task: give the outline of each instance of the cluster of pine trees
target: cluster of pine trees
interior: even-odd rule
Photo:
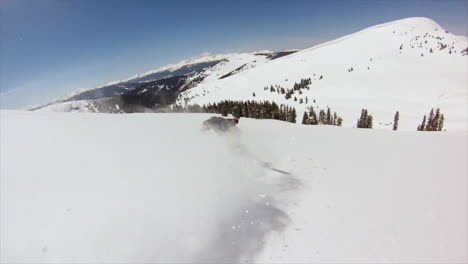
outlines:
[[[156,112],[167,112],[186,113],[206,113],[205,108],[197,104],[192,105],[188,105],[185,107],[175,104],[171,106],[171,108],[164,107],[164,108],[155,109]]]
[[[295,108],[284,105],[278,105],[274,102],[265,101],[261,102],[253,101],[238,101],[226,100],[217,103],[205,105],[201,107],[204,112],[211,113],[218,113],[224,116],[231,114],[238,117],[246,117],[258,119],[272,119],[281,120],[293,123],[297,122],[296,121],[296,112]]]
[[[294,83],[293,88],[294,91],[299,91],[304,88],[307,88],[308,90],[308,86],[312,83],[311,78],[307,78],[305,79],[301,79],[299,83]]]
[[[444,122],[444,115],[441,113],[439,107],[434,114],[434,109],[431,109],[429,116],[426,124],[426,115],[424,115],[422,123],[417,127],[418,132],[419,131],[441,131],[443,130]]]
[[[338,116],[336,112],[334,112],[332,116],[331,111],[331,109],[327,107],[327,111],[320,109],[318,117],[313,107],[309,107],[309,112],[304,112],[302,122],[302,124],[309,125],[330,125],[341,126],[343,122],[342,118]]]
[[[357,121],[357,128],[372,128],[373,126],[373,119],[372,115],[369,114],[367,109],[362,109],[360,118]]]
[[[291,99],[294,94],[297,90],[299,94],[302,94],[302,89],[305,89],[310,90],[309,86],[312,82],[311,78],[304,78],[306,79],[301,79],[299,83],[295,82],[292,89],[285,89],[285,88],[278,85],[267,87],[264,87],[264,90],[270,90],[270,92],[275,92],[279,94],[283,94],[284,95],[286,100]],[[300,103],[304,103],[304,99],[300,99]],[[306,96],[305,102],[306,100],[306,104],[308,103],[308,99]],[[294,97],[294,100],[297,101],[297,97]]]

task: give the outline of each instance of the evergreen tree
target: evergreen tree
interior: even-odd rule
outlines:
[[[310,107],[310,112],[309,114],[310,118],[309,123],[312,125],[318,125],[319,123],[319,121],[316,113],[313,107]]]
[[[332,117],[330,108],[327,107],[326,120],[326,124],[328,125],[332,125]]]
[[[357,123],[357,127],[360,128],[372,128],[373,126],[373,119],[372,115],[369,115],[367,109],[362,109],[361,113],[361,117],[358,119]]]
[[[397,111],[394,117],[394,119],[393,130],[395,130],[395,132],[398,128],[399,116],[399,112]]]
[[[324,110],[320,110],[319,115],[319,124],[326,124],[327,120],[326,122],[326,114]]]
[[[309,117],[307,113],[308,112],[304,112],[302,122],[302,124],[306,125],[309,124]]]
[[[221,110],[221,112],[222,116],[227,117],[228,116],[228,112],[226,107],[222,107]]]
[[[296,123],[296,112],[295,108],[292,108],[290,116],[290,121],[288,122],[295,123]]]
[[[432,126],[430,127],[432,127],[432,131],[438,131],[439,125],[440,114],[440,110],[439,107],[436,111],[436,113],[434,117]]]
[[[341,117],[338,117],[337,122],[336,126],[337,125],[338,126],[342,126],[343,120]]]
[[[424,130],[431,131],[432,131],[432,127],[433,121],[434,116],[433,109],[431,109],[427,122],[426,129]]]
[[[247,102],[244,102],[243,106],[243,110],[242,113],[243,111],[243,116],[246,117],[250,117],[250,114],[248,104]]]
[[[373,119],[372,115],[368,115],[367,121],[366,124],[366,128],[373,128]]]
[[[418,127],[417,130],[419,131],[423,131],[425,130],[426,122],[426,116],[425,114],[422,122]]]
[[[438,128],[437,131],[441,131],[443,130],[444,122],[444,116],[442,113],[441,115]]]
[[[363,128],[364,126],[363,127],[363,122],[366,116],[365,111],[367,110],[363,109],[361,110],[361,114],[360,118],[358,118],[356,127],[359,128]]]

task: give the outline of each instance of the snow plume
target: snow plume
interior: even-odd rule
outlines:
[[[286,214],[274,206],[275,182],[293,179],[260,166],[262,162],[275,160],[271,154],[252,152],[257,149],[266,150],[265,146],[243,145],[243,134],[221,135],[200,132],[200,124],[210,115],[191,115],[157,114],[121,115],[13,112],[1,112],[1,215],[1,262],[87,262],[120,263],[191,262],[195,260],[204,262],[235,261],[250,259],[262,246],[268,232],[281,230],[289,222]]]

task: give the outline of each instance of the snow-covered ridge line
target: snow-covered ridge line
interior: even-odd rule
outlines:
[[[173,72],[182,67],[187,66],[194,64],[213,61],[226,59],[240,55],[245,54],[254,54],[260,52],[253,52],[251,53],[235,53],[213,54],[204,54],[186,59],[173,64],[169,64],[158,68],[134,75],[126,79],[123,79],[110,82],[100,86],[89,88],[83,88],[75,90],[70,93],[52,100],[51,102],[43,105],[33,105],[25,107],[26,110],[45,106],[65,101],[68,99],[81,93],[99,89],[109,86],[132,81],[132,80],[144,77],[148,75],[160,72],[167,71]],[[275,53],[272,50],[271,53]]]
[[[240,53],[227,53],[225,54],[218,54],[203,56],[197,56],[184,60],[180,61],[177,63],[166,65],[156,69],[152,70],[139,74],[137,74],[123,81],[124,82],[131,81],[131,80],[139,78],[155,73],[168,70],[170,71],[174,71],[184,66],[198,63],[225,59],[232,56],[238,55]]]
[[[402,24],[415,25],[411,23],[418,22],[414,24],[419,23],[423,21],[433,24],[436,28],[440,30],[445,30],[434,21],[428,18],[424,17],[410,17],[412,18],[407,18],[389,22],[372,26],[356,32],[347,35],[334,40],[333,40],[308,48],[302,50],[297,53],[290,55],[293,56],[297,56],[303,52],[315,50],[320,48],[326,46],[339,43],[345,40],[347,40],[357,36],[363,33],[382,28],[398,24]],[[457,36],[462,37],[467,38],[464,36]]]

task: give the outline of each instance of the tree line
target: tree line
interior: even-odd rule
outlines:
[[[272,119],[295,123],[297,116],[295,108],[283,104],[279,105],[274,102],[266,101],[243,101],[225,100],[217,103],[211,103],[201,106],[197,104],[184,107],[179,105],[174,105],[170,108],[159,109],[157,112],[180,112],[203,113],[215,113],[227,116],[230,114],[237,117],[245,117],[259,119]],[[336,112],[332,112],[331,108],[321,109],[317,113],[313,107],[309,107],[303,114],[302,120],[301,124],[308,125],[327,125],[342,126],[344,120]],[[443,131],[444,123],[444,116],[438,107],[436,110],[432,109],[428,115],[424,115],[422,122],[417,128],[418,131]],[[373,128],[373,117],[367,109],[362,109],[361,114],[356,123],[356,128],[365,128],[369,129]],[[399,111],[396,111],[393,122],[393,130],[398,130],[399,120],[400,116]]]
[[[302,124],[307,125],[329,125],[342,126],[343,120],[342,118],[338,116],[336,112],[335,111],[332,115],[331,110],[328,106],[326,111],[322,109],[320,110],[318,116],[316,113],[313,107],[309,107],[309,111],[304,112],[302,122]]]
[[[293,123],[296,123],[296,117],[297,117],[295,108],[283,104],[279,105],[274,102],[264,101],[241,101],[225,100],[220,102],[201,106],[201,111],[208,113],[217,113],[226,116],[230,114],[237,117],[245,117],[259,119],[271,119],[280,120]]]

